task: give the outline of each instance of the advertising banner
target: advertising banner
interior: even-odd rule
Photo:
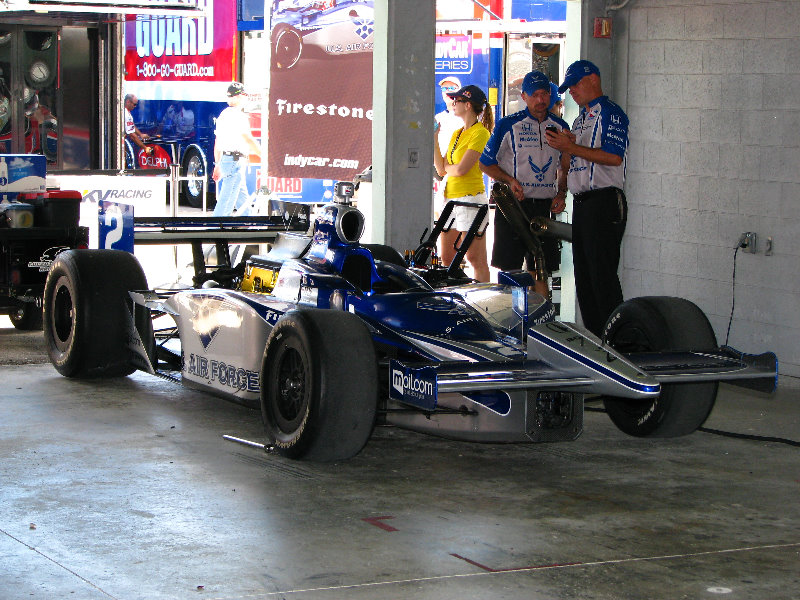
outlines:
[[[203,17],[185,16],[140,15],[128,17],[125,30],[126,48],[125,57],[126,81],[156,82],[160,81],[201,82],[229,82],[235,79],[235,50],[237,41],[236,18],[236,4],[232,1],[198,0],[198,4],[203,5],[206,11]]]
[[[278,1],[273,6],[271,35],[272,55],[269,107],[269,177],[285,179],[347,180],[371,165],[372,100],[372,61],[374,18],[373,0],[303,1]]]

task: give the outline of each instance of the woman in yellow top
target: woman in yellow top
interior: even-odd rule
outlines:
[[[436,130],[434,137],[434,161],[437,173],[441,176],[448,175],[444,193],[445,201],[456,200],[475,203],[488,203],[482,174],[478,164],[478,160],[489,138],[493,125],[493,113],[482,90],[475,85],[468,85],[455,92],[446,94],[452,99],[453,114],[463,120],[464,126],[454,132],[444,155],[440,149]],[[442,244],[441,257],[444,265],[449,265],[456,253],[454,246],[460,232],[464,233],[468,230],[476,211],[467,207],[456,207],[451,215],[452,227],[441,235]],[[485,237],[476,237],[467,251],[466,258],[472,268],[475,280],[487,283],[490,279]],[[479,231],[483,231],[488,221],[488,216]]]

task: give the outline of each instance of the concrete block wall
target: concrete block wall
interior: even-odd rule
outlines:
[[[683,296],[697,303],[707,314],[721,343],[725,342],[733,299],[734,247],[743,231],[758,233],[758,254],[737,253],[735,285],[735,309],[728,343],[746,351],[776,350],[782,375],[800,378],[800,1],[691,0],[639,0],[614,13],[614,98],[622,103],[632,122],[626,189],[630,207],[621,271],[625,298],[654,294]],[[773,237],[773,255],[764,254],[766,237]]]

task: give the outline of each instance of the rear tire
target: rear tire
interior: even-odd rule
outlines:
[[[275,325],[266,344],[261,375],[261,400],[262,416],[267,436],[279,453],[287,457],[326,462],[351,458],[361,450],[370,436],[375,422],[378,392],[377,360],[371,337],[364,324],[355,315],[339,311],[311,309],[290,312]]]
[[[716,336],[705,315],[696,305],[685,299],[670,297],[641,297],[624,302],[612,314],[605,326],[603,340],[621,353],[678,350],[701,351],[717,348]],[[676,437],[692,433],[704,423],[714,406],[718,384],[713,382],[686,384],[662,384],[662,392],[658,398],[644,402],[604,396],[604,404],[610,418],[621,431],[637,437]]]
[[[42,330],[43,326],[43,317],[42,308],[35,303],[23,302],[18,308],[9,313],[9,317],[14,327],[21,331],[31,331]]]
[[[137,259],[127,252],[115,250],[71,250],[60,253],[53,263],[45,285],[44,306],[44,338],[49,357],[58,372],[64,376],[79,378],[126,376],[136,369],[136,356],[129,346],[134,331],[133,303],[128,294],[130,290],[147,290],[147,281]],[[148,354],[152,353],[152,327],[149,321],[149,311],[137,311],[138,329],[145,338],[143,342]]]

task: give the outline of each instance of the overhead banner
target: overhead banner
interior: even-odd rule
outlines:
[[[235,79],[235,52],[237,40],[236,19],[236,7],[234,2],[216,2],[212,0],[196,0],[204,9],[203,16],[159,16],[145,15],[129,16],[125,28],[126,51],[125,55],[126,81],[161,82],[229,82]]]
[[[269,177],[340,180],[349,179],[371,165],[372,103],[372,65],[374,18],[373,1],[324,0],[305,2],[275,2],[271,17],[271,34],[272,52],[269,107],[269,171]]]

